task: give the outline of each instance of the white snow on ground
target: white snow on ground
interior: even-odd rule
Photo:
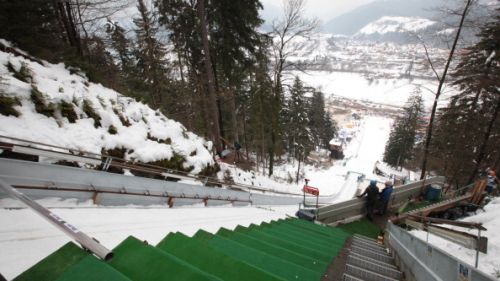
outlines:
[[[343,160],[336,160],[330,168],[317,168],[312,165],[308,165],[303,168],[304,177],[310,180],[309,185],[315,187],[319,188],[321,196],[326,196],[331,197],[333,203],[351,199],[355,195],[358,188],[364,188],[365,182],[359,183],[355,180],[359,175],[364,174],[367,180],[380,178],[373,173],[375,163],[382,160],[385,147],[391,129],[392,119],[378,116],[366,116],[353,130],[355,134],[353,139],[348,144],[344,151],[345,157]],[[276,166],[273,177],[271,178],[252,172],[243,171],[231,165],[225,164],[222,165],[222,170],[229,170],[235,182],[243,184],[252,184],[255,186],[266,187],[272,190],[285,192],[300,193],[305,182],[294,183],[296,182],[289,183],[285,180],[290,176],[295,180],[295,176],[297,171],[297,160],[294,164],[290,163]]]
[[[372,82],[365,78],[362,73],[335,72],[321,71],[312,71],[306,74],[299,74],[300,78],[308,85],[322,89],[326,96],[334,95],[357,100],[364,100],[385,105],[389,105],[403,107],[416,87],[420,87],[422,91],[422,95],[426,107],[430,109],[434,100],[434,94],[437,88],[437,84],[435,80],[415,79],[411,80],[405,79],[378,79]],[[449,87],[444,87],[443,94],[440,99],[439,106],[443,106],[447,104],[448,97],[453,93],[453,89]]]
[[[232,229],[238,225],[247,225],[294,215],[299,206],[282,206],[236,207],[226,206],[210,208],[200,207],[168,208],[157,206],[147,208],[134,206],[127,206],[114,208],[104,207],[97,207],[88,202],[76,204],[74,200],[59,201],[51,198],[37,201],[45,206],[53,206],[52,211],[89,235],[96,238],[107,247],[112,248],[129,235],[133,235],[152,244],[158,243],[169,231],[180,231],[191,236],[200,228],[214,233],[221,227]],[[329,169],[321,169],[310,166],[305,167],[305,176],[311,180],[310,185],[319,188],[321,195],[328,195],[336,202],[352,199],[359,187],[363,189],[364,185],[357,182],[357,174],[348,172],[357,172],[366,174],[367,178],[377,178],[373,174],[373,168],[376,161],[381,159],[390,128],[391,119],[374,116],[368,116],[360,122],[357,134],[345,149],[346,159],[338,161]],[[70,240],[65,235],[29,209],[4,209],[10,207],[18,207],[19,203],[12,199],[2,199],[0,203],[0,220],[2,224],[0,231],[0,271],[9,279],[16,276]],[[277,183],[263,176],[254,175],[254,183],[271,184],[276,190],[299,192],[303,184],[290,185],[286,183]],[[286,165],[277,171],[283,172],[287,169],[296,171],[296,166]]]
[[[159,112],[153,110],[146,105],[124,96],[113,90],[104,87],[100,84],[90,83],[84,75],[72,74],[66,69],[64,64],[52,64],[45,62],[41,64],[0,50],[0,73],[2,77],[1,92],[7,96],[18,98],[23,105],[13,107],[22,114],[18,117],[0,115],[0,135],[13,137],[101,154],[101,149],[123,148],[127,149],[125,157],[143,162],[151,162],[160,160],[169,159],[176,153],[186,158],[184,168],[193,167],[193,173],[198,173],[208,165],[215,164],[210,151],[211,143],[188,131],[179,123],[169,119]],[[57,118],[49,117],[36,112],[34,104],[30,98],[32,86],[36,87],[42,94],[47,103],[60,104],[63,100],[72,106],[79,118],[75,123],[70,123],[66,117],[61,116],[60,110],[55,111]],[[94,128],[94,120],[85,115],[83,108],[84,100],[90,102],[94,110],[100,117],[101,127]],[[7,66],[9,63],[18,72],[24,65],[31,73],[31,84],[17,79]],[[118,132],[112,135],[109,131],[110,126],[114,126]],[[120,117],[131,122],[129,127],[121,121]],[[162,140],[166,143],[160,143],[152,139]]]
[[[462,219],[462,221],[482,223],[487,230],[481,232],[481,235],[488,238],[488,245],[487,254],[480,253],[479,262],[479,269],[484,272],[493,276],[500,280],[500,235],[497,234],[500,232],[500,198],[496,198],[484,207],[485,211],[478,211],[477,214]],[[473,267],[475,262],[475,250],[469,249],[436,236],[429,234],[429,243],[445,251],[455,257],[469,264]],[[412,233],[426,242],[427,232],[414,230]],[[455,229],[477,235],[477,230],[469,230],[457,227],[454,227]]]
[[[169,233],[179,231],[187,235],[191,236],[201,229],[214,233],[221,227],[233,229],[238,225],[248,226],[252,223],[258,224],[286,217],[286,214],[293,215],[299,206],[259,208],[253,207],[235,207],[227,206],[208,208],[203,207],[169,208],[160,207],[144,208],[130,206],[126,207],[110,208],[98,207],[87,204],[86,208],[55,208],[50,210],[88,235],[97,239],[106,247],[113,248],[130,235],[142,240],[146,240],[151,244],[155,245]],[[66,235],[29,209],[0,209],[0,221],[3,225],[0,229],[0,272],[9,280],[15,277],[69,241]],[[52,201],[47,199],[42,204],[71,206],[72,202],[64,202]],[[4,203],[0,201],[0,207]]]

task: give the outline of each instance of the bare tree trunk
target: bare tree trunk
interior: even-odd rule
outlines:
[[[234,89],[229,89],[230,93],[229,105],[229,109],[231,113],[231,122],[233,137],[234,142],[238,142],[239,144],[239,139],[238,128],[236,112],[236,102],[235,93]]]
[[[465,7],[464,7],[459,26],[451,49],[444,69],[439,81],[438,89],[437,90],[434,101],[429,122],[424,149],[424,154],[421,169],[422,169],[420,178],[422,181],[425,177],[427,170],[427,160],[429,152],[430,145],[432,138],[433,128],[435,116],[439,99],[446,79],[447,73],[449,68],[459,39],[463,24],[467,14],[469,8],[473,0],[467,0]]]
[[[78,54],[78,55],[83,57],[83,52],[80,39],[76,27],[73,15],[69,2],[65,2],[66,15],[67,17],[70,29],[68,32],[72,38],[72,39],[75,44],[76,50]]]
[[[200,21],[200,27],[201,31],[204,55],[204,61],[207,81],[208,91],[208,108],[210,112],[211,117],[208,121],[210,125],[210,132],[212,140],[214,144],[215,149],[218,153],[222,151],[222,146],[221,141],[219,135],[220,129],[219,118],[217,102],[217,95],[215,89],[215,84],[214,75],[211,62],[208,35],[207,25],[206,21],[204,4],[205,0],[198,0],[197,7],[198,16]]]

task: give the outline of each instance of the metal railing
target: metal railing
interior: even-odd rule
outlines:
[[[405,274],[406,280],[427,281],[448,281],[463,280],[490,281],[497,280],[492,277],[476,269],[472,266],[460,260],[448,253],[418,238],[404,229],[397,226],[388,221],[386,228],[386,239],[388,246],[392,249],[395,254],[395,260],[399,267]]]
[[[51,223],[81,245],[83,248],[88,250],[100,258],[107,261],[112,259],[113,253],[94,239],[88,236],[77,228],[42,206],[24,194],[20,192],[0,178],[0,189],[11,197],[19,200],[25,204],[31,209],[38,214]]]
[[[317,220],[327,224],[333,224],[344,221],[348,221],[362,217],[365,213],[365,198],[355,198],[350,200],[339,203],[318,208],[317,211]],[[418,196],[421,192],[423,186],[430,184],[444,185],[445,181],[445,177],[435,177],[419,181],[396,187],[395,187],[390,200],[390,208],[405,203],[409,198]]]
[[[42,156],[60,160],[65,160],[71,162],[77,162],[84,163],[96,166],[102,165],[102,170],[107,170],[111,167],[122,169],[127,169],[153,176],[176,180],[191,180],[199,182],[205,185],[224,186],[232,189],[246,191],[253,191],[286,195],[303,195],[299,192],[288,192],[282,191],[250,185],[222,182],[217,178],[206,176],[201,176],[182,171],[172,169],[168,169],[160,166],[143,163],[128,161],[125,159],[105,154],[99,154],[78,149],[65,147],[0,135],[0,149],[9,150],[13,152],[35,156]]]

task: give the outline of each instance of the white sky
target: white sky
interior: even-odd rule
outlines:
[[[317,17],[324,22],[324,23],[333,18],[366,3],[372,2],[375,0],[306,0],[306,10],[309,16],[313,16]],[[273,5],[277,7],[282,7],[283,0],[261,0],[265,10],[268,5]]]

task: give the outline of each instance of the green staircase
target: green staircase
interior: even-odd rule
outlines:
[[[238,226],[235,230],[221,229],[214,234],[200,230],[192,238],[178,232],[169,234],[155,246],[150,245],[131,236],[126,239],[114,249],[114,258],[108,263],[96,258],[72,243],[67,244],[13,280],[15,281],[28,280],[51,281],[84,280],[117,280],[153,281],[162,280],[236,280],[240,281],[261,280],[320,280],[329,265],[342,249],[347,238],[352,235],[352,229],[328,228],[309,222],[291,218],[247,227]]]

